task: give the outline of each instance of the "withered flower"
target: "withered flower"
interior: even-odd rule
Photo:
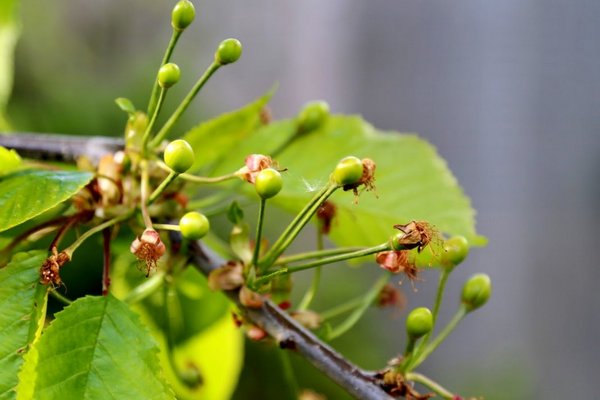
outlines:
[[[260,154],[252,154],[247,156],[245,160],[245,166],[239,169],[236,174],[242,179],[250,183],[254,184],[256,176],[259,172],[265,169],[269,168],[274,165],[273,161],[270,157]]]
[[[405,295],[399,289],[388,283],[380,291],[376,300],[376,305],[381,308],[388,307],[395,307],[401,310],[405,308],[407,301]]]
[[[408,278],[412,282],[417,279],[418,270],[414,262],[410,259],[409,252],[405,250],[396,251],[394,250],[377,253],[376,257],[376,261],[382,268],[394,273],[404,273]]]
[[[231,290],[239,288],[244,284],[243,269],[242,263],[234,261],[228,261],[226,264],[211,271],[208,277],[208,285],[211,290]]]
[[[419,253],[433,240],[440,237],[439,233],[428,223],[424,221],[412,221],[405,225],[399,224],[392,226],[405,234],[397,239],[398,244],[402,245],[405,249],[412,249],[416,248]]]
[[[336,207],[334,203],[330,201],[324,201],[321,205],[317,210],[316,215],[320,223],[320,232],[325,235],[329,234],[332,225],[332,221],[336,214]]]
[[[130,251],[141,261],[145,263],[146,267],[146,276],[148,276],[151,270],[157,267],[157,261],[166,253],[166,247],[160,238],[158,232],[153,229],[146,229],[142,234],[133,241],[130,247]]]
[[[59,272],[60,268],[66,263],[71,260],[68,254],[64,252],[58,253],[57,248],[53,246],[52,251],[53,254],[46,259],[42,265],[40,272],[40,282],[45,285],[51,284],[54,286],[60,286],[62,283]]]

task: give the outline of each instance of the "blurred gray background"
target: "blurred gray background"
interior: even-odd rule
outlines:
[[[367,1],[345,0],[266,1],[196,0],[197,20],[183,38],[173,58],[184,70],[185,90],[198,74],[210,61],[217,43],[227,37],[238,37],[245,47],[241,61],[219,72],[199,98],[182,129],[191,123],[242,105],[279,83],[272,105],[275,117],[292,117],[306,100],[326,99],[335,113],[360,113],[378,128],[415,132],[433,143],[449,164],[478,211],[478,230],[489,238],[489,246],[475,250],[451,278],[444,318],[450,316],[463,281],[474,272],[490,273],[495,290],[488,306],[470,316],[424,366],[424,371],[451,388],[488,399],[600,399],[597,379],[600,375],[600,297],[598,290],[600,271],[597,260],[600,189],[600,2],[592,0],[500,1]],[[23,35],[18,48],[15,90],[9,113],[17,129],[119,135],[125,116],[120,117],[112,101],[117,96],[128,96],[143,109],[150,83],[169,36],[168,14],[174,2],[132,0],[54,1],[43,6],[35,0],[23,0]],[[366,367],[373,368],[401,349],[399,320],[392,320],[388,326],[363,338],[384,347]],[[415,305],[430,302],[436,275],[427,275],[410,302]],[[352,338],[338,341],[340,349],[359,362],[369,343],[357,345]]]

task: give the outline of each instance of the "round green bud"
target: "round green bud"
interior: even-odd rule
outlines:
[[[182,139],[172,141],[168,144],[164,152],[164,161],[172,170],[180,174],[185,172],[193,165],[195,157],[194,152],[190,144],[186,141]]]
[[[442,259],[442,264],[449,266],[455,266],[461,263],[467,256],[469,252],[469,244],[466,238],[462,236],[454,236],[444,242],[443,248]]]
[[[491,282],[490,277],[486,274],[480,273],[472,276],[464,285],[461,295],[461,300],[468,312],[470,312],[482,306],[487,302],[491,295]]]
[[[180,0],[175,6],[172,11],[172,16],[171,23],[173,28],[178,31],[182,31],[188,27],[193,21],[195,17],[195,9],[192,3],[188,0]]]
[[[411,311],[407,317],[406,324],[407,333],[411,338],[416,339],[420,338],[431,331],[433,327],[433,317],[431,312],[428,308],[424,307],[420,307],[415,309]]]
[[[297,119],[299,132],[304,133],[312,131],[321,127],[328,117],[329,115],[329,105],[324,101],[314,101],[306,104],[300,112]]]
[[[224,65],[236,62],[240,57],[242,53],[242,45],[239,40],[233,38],[229,38],[221,42],[218,47],[215,54],[215,59],[218,64]]]
[[[210,223],[206,216],[198,212],[188,212],[180,219],[179,224],[180,230],[183,236],[188,239],[195,240],[201,239],[203,237],[207,234],[210,228]]]
[[[337,165],[334,171],[332,176],[334,182],[341,186],[347,185],[354,184],[358,183],[362,176],[363,172],[363,164],[361,160],[354,156],[350,156],[342,159]]]
[[[262,170],[256,175],[255,180],[255,189],[257,193],[260,197],[264,199],[268,199],[274,196],[279,193],[282,188],[283,184],[283,180],[280,173],[276,170],[271,168],[267,168]]]
[[[159,84],[162,88],[169,88],[175,84],[180,80],[181,73],[179,68],[176,64],[172,63],[168,63],[160,67],[157,80]]]

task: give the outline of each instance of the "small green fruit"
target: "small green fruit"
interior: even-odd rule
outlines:
[[[168,144],[164,152],[164,161],[172,170],[180,174],[185,172],[193,165],[195,156],[194,157],[194,152],[190,144],[186,141],[182,139],[172,141]]]
[[[454,236],[444,242],[443,248],[442,260],[442,264],[449,266],[455,266],[461,263],[467,256],[469,252],[469,244],[466,238],[462,236]]]
[[[321,127],[328,117],[329,115],[329,105],[324,101],[314,101],[306,104],[300,112],[297,119],[298,123],[298,131],[301,133],[306,133],[312,131]]]
[[[472,276],[465,284],[462,291],[461,298],[462,303],[464,304],[468,312],[470,312],[482,306],[487,302],[491,295],[491,282],[490,277],[486,274],[480,273]]]
[[[406,324],[407,333],[412,339],[417,339],[423,336],[431,331],[433,327],[433,317],[431,311],[427,308],[421,307],[415,309],[411,311],[407,317]]]
[[[224,65],[236,62],[240,57],[242,53],[242,45],[239,40],[231,38],[225,40],[220,43],[215,54],[215,59],[218,64]]]
[[[180,80],[181,73],[179,68],[176,64],[172,63],[168,63],[164,65],[159,69],[158,77],[158,81],[159,85],[163,88],[169,88],[175,84]]]
[[[347,185],[354,184],[358,183],[362,176],[363,172],[363,165],[361,160],[354,156],[350,156],[342,159],[337,165],[332,175],[333,181],[337,184],[341,186]]]
[[[180,219],[179,224],[180,229],[183,236],[188,239],[195,240],[201,239],[203,237],[207,234],[210,228],[210,223],[206,216],[198,212],[188,212]]]
[[[279,193],[282,188],[283,184],[283,180],[280,173],[276,170],[271,168],[267,168],[259,172],[256,176],[254,186],[255,184],[255,189],[259,196],[264,199],[268,199],[274,196]]]
[[[171,23],[173,28],[178,31],[182,31],[186,29],[193,21],[195,17],[195,9],[192,3],[188,0],[180,0],[175,6],[172,11],[172,16]]]

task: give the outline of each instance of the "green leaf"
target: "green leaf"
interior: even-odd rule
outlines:
[[[135,114],[136,110],[134,105],[133,104],[130,99],[121,97],[116,99],[115,98],[115,102],[119,108],[123,111],[127,113],[131,116],[131,115]]]
[[[6,120],[5,113],[7,103],[10,96],[13,80],[13,68],[14,50],[19,34],[19,26],[17,22],[19,0],[2,0],[0,3],[0,130],[5,130],[9,128],[9,124]]]
[[[426,220],[441,232],[450,235],[464,235],[472,245],[482,245],[486,242],[485,238],[477,234],[475,227],[475,211],[444,160],[439,156],[433,146],[415,135],[378,131],[358,116],[332,116],[322,128],[293,140],[276,158],[281,168],[287,168],[284,178],[284,189],[269,202],[294,213],[298,212],[317,190],[328,182],[329,176],[340,159],[349,155],[373,159],[376,163],[376,192],[362,192],[357,205],[351,192],[337,191],[330,200],[338,207],[330,235],[331,239],[339,245],[375,245],[383,242],[396,232],[391,226],[415,220]],[[295,133],[295,126],[289,120],[269,125],[256,131],[249,140],[237,146],[235,153],[215,171],[216,175],[228,171],[241,155],[255,153],[267,154],[277,148]],[[253,195],[249,185],[244,185],[246,194]]]
[[[171,365],[165,331],[164,312],[162,308],[164,295],[162,288],[133,306],[161,346],[160,361],[168,381],[180,399],[209,400],[229,399],[235,388],[242,365],[243,357],[243,337],[240,331],[231,321],[231,310],[229,301],[222,292],[213,292],[208,287],[206,278],[193,267],[188,267],[174,276],[175,296],[179,315],[171,315],[171,323],[180,320],[183,324],[172,335],[174,341],[173,360],[180,373],[193,366],[197,368],[202,378],[202,385],[193,387],[183,384]],[[122,298],[134,287],[145,280],[143,273],[133,267],[130,255],[121,254],[116,260],[112,273],[111,291]]]
[[[35,170],[27,170],[10,174],[0,178],[0,232],[22,223],[48,210],[71,197],[92,179],[93,174],[85,172],[74,172]]]
[[[184,137],[192,146],[197,156],[196,161],[189,171],[191,172],[197,171],[212,164],[218,163],[219,159],[226,156],[231,152],[235,152],[235,147],[255,130],[260,124],[260,112],[270,99],[274,91],[274,88],[267,93],[253,102],[239,109],[232,112],[223,114],[215,118],[201,124],[189,131]],[[238,163],[238,168],[243,165],[244,157]]]
[[[6,267],[0,270],[0,329],[0,399],[16,399],[17,374],[23,363],[23,356],[32,342],[38,337],[43,325],[47,301],[47,287],[40,284],[39,270],[46,256],[46,251],[34,251],[25,253],[17,253]]]
[[[21,166],[22,162],[21,158],[14,149],[10,150],[0,146],[0,175],[6,174],[16,169]]]
[[[39,357],[36,370],[37,377],[33,393],[33,398],[76,399],[174,399],[174,395],[166,383],[158,363],[158,349],[157,345],[139,319],[124,303],[110,295],[105,297],[95,297],[89,296],[79,299],[59,313],[35,346]]]

